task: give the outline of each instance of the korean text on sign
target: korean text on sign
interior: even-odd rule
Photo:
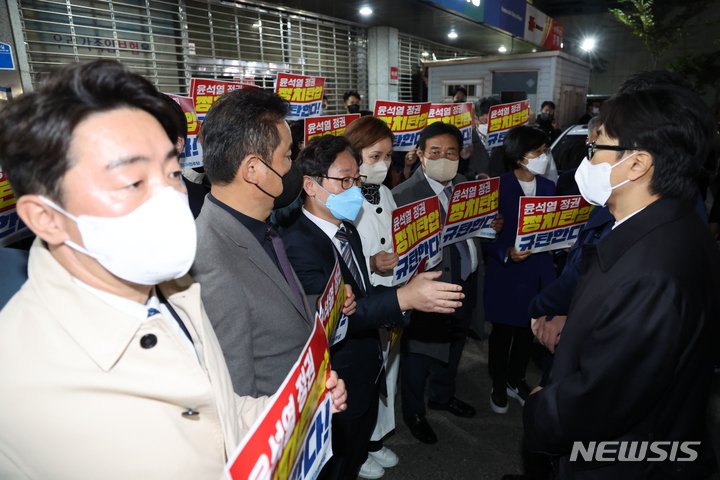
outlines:
[[[184,97],[171,94],[166,94],[179,104],[185,115],[187,123],[188,133],[183,152],[179,155],[179,161],[182,168],[193,168],[203,166],[202,155],[202,147],[198,139],[198,133],[200,129],[200,123],[194,107],[194,100],[190,97]]]
[[[315,77],[278,73],[275,85],[275,92],[290,103],[290,114],[287,118],[295,120],[308,117],[319,114],[321,109],[325,79],[321,77]]]
[[[525,251],[529,250],[534,253],[571,247],[575,242],[579,233],[584,225],[588,220],[590,213],[594,207],[580,196],[563,196],[561,197],[521,197],[519,207],[518,228],[515,247],[518,251]]]
[[[431,104],[427,124],[430,124],[438,121],[456,126],[461,132],[463,136],[463,146],[469,146],[472,142],[472,122],[471,115],[473,104],[469,102],[468,103],[446,104]]]
[[[224,94],[238,89],[249,88],[257,88],[253,85],[249,85],[241,83],[206,79],[198,79],[192,78],[190,85],[190,96],[194,101],[194,107],[200,121],[202,121],[212,105],[218,99]]]
[[[395,135],[395,141],[392,148],[397,151],[409,151],[417,145],[419,136],[423,128],[427,125],[430,108],[430,103],[405,103],[397,102],[377,101],[375,105],[374,115],[386,122]]]
[[[426,268],[430,269],[437,265],[442,259],[442,250],[440,246],[440,213],[438,197],[434,196],[396,209],[393,213],[392,220],[393,246],[399,257],[398,265],[394,268],[394,284],[401,284],[409,280],[424,258],[427,258]]]
[[[506,132],[514,127],[528,123],[529,119],[529,110],[530,112],[529,99],[523,101],[499,105],[491,107],[488,116],[488,128],[487,147],[494,147],[503,144]]]
[[[330,457],[331,397],[325,386],[330,371],[329,352],[325,329],[316,317],[313,332],[296,363],[275,395],[273,400],[245,437],[226,466],[226,476],[232,480],[248,480],[313,479]]]
[[[491,228],[492,221],[496,218],[498,211],[499,177],[490,179],[459,183],[454,186],[448,206],[448,213],[443,229],[441,245],[444,246],[473,237],[495,238],[495,231]]]
[[[350,123],[355,120],[360,118],[361,114],[347,114],[345,115],[321,116],[312,117],[304,119],[305,125],[305,144],[307,145],[310,140],[315,137],[329,134],[337,136],[344,135],[345,130]]]
[[[324,328],[330,346],[342,340],[347,332],[348,320],[347,316],[342,313],[342,309],[346,298],[346,290],[339,264],[337,258],[327,286],[317,301],[318,308],[316,316]]]
[[[0,247],[3,247],[23,238],[30,237],[32,233],[19,218],[16,209],[16,198],[14,193],[4,172],[0,168]]]

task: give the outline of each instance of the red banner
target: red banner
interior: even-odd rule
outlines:
[[[530,250],[534,253],[571,247],[575,242],[584,224],[588,221],[589,215],[593,208],[582,196],[564,196],[560,197],[520,197],[518,220],[518,227],[515,248],[519,251],[525,251]]]
[[[463,146],[469,146],[472,142],[472,112],[473,104],[469,102],[467,103],[445,104],[431,104],[427,124],[431,124],[440,121],[444,123],[452,124],[462,131],[463,139]]]
[[[200,121],[202,121],[212,105],[217,99],[225,93],[238,89],[247,88],[257,88],[253,85],[249,85],[241,83],[225,81],[205,79],[198,79],[192,78],[190,85],[190,96],[194,101],[194,109],[198,116]]]
[[[408,151],[417,146],[418,138],[422,130],[427,124],[430,107],[431,103],[407,103],[397,102],[377,101],[375,105],[374,115],[387,123],[395,135],[395,141],[393,145],[394,150],[399,151]]]
[[[488,127],[487,148],[494,147],[503,144],[505,135],[511,128],[528,123],[529,119],[529,110],[530,112],[529,99],[523,101],[499,105],[491,107],[488,117]]]
[[[328,341],[331,346],[340,341],[344,338],[347,331],[348,319],[346,315],[342,314],[342,309],[346,299],[347,295],[339,264],[337,259],[327,286],[317,301],[318,308],[316,316],[324,328]]]
[[[305,146],[313,137],[330,134],[337,136],[342,136],[350,123],[360,118],[361,114],[347,114],[343,115],[323,116],[310,117],[305,119]]]
[[[442,247],[474,237],[495,238],[496,234],[491,225],[498,213],[499,177],[489,179],[457,183],[453,188],[448,207],[448,212],[442,235]]]
[[[299,119],[308,117],[319,114],[321,110],[325,79],[326,78],[297,75],[282,73],[278,73],[275,86],[275,92],[282,97],[291,103],[291,110],[288,119]]]
[[[393,243],[395,251],[400,257],[398,263],[393,272],[394,276],[393,283],[397,285],[408,281],[424,259],[428,258],[425,268],[430,269],[437,265],[442,259],[442,250],[440,246],[440,210],[438,197],[435,196],[400,207],[393,211],[392,222]]]
[[[184,97],[172,94],[166,94],[179,104],[185,115],[187,123],[188,133],[185,145],[184,150],[180,155],[179,160],[181,167],[186,168],[200,167],[203,165],[202,158],[202,147],[198,139],[198,134],[200,130],[200,123],[194,107],[194,100],[190,97]]]

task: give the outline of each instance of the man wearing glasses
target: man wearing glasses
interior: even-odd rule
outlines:
[[[583,196],[592,204],[608,207],[614,218],[612,230],[597,244],[583,246],[582,272],[555,355],[552,376],[547,386],[532,393],[524,408],[525,439],[529,450],[560,456],[560,479],[653,478],[684,479],[708,478],[718,467],[705,420],[714,355],[717,346],[720,281],[720,254],[691,204],[697,192],[694,180],[717,137],[712,115],[697,94],[676,85],[658,85],[644,90],[616,94],[603,109],[598,140],[589,145],[589,153],[575,176]]]
[[[351,149],[346,138],[327,135],[312,140],[300,153],[295,163],[304,176],[303,184],[305,199],[301,217],[282,236],[290,261],[308,295],[320,294],[328,282],[337,258],[346,284],[350,285],[357,299],[357,311],[350,315],[346,337],[331,347],[331,364],[345,381],[352,396],[346,411],[333,417],[332,434],[333,457],[324,468],[319,478],[331,480],[355,480],[361,466],[367,458],[367,447],[376,422],[379,392],[386,387],[378,328],[405,327],[410,319],[408,310],[417,310],[450,313],[461,306],[460,286],[432,281],[439,276],[436,272],[421,274],[403,287],[374,287],[370,281],[360,236],[352,223],[360,209],[364,198],[360,190],[361,178],[359,171],[360,158]]]

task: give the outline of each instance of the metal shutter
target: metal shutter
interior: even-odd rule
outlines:
[[[412,102],[423,101],[422,94],[421,64],[421,60],[440,60],[453,58],[481,56],[479,52],[464,50],[428,41],[419,37],[399,33],[399,83],[398,95],[399,101]]]
[[[223,79],[252,79],[258,86],[270,87],[277,72],[325,76],[331,111],[339,112],[343,93],[351,88],[367,95],[367,34],[365,28],[328,19],[300,14],[288,9],[275,10],[265,5],[259,6],[214,0],[12,0],[17,1],[32,81],[35,86],[53,66],[70,62],[106,58],[116,59],[151,80],[161,91],[187,95],[190,76]]]

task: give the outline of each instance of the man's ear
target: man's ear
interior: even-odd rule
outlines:
[[[21,196],[17,201],[16,208],[18,215],[28,228],[39,237],[50,245],[60,245],[71,238],[66,228],[66,222],[72,221],[56,210],[49,206],[40,199],[38,195],[29,194]]]
[[[312,177],[306,175],[303,178],[303,187],[305,192],[307,196],[312,197],[316,196],[317,183],[315,181]]]
[[[633,158],[628,160],[633,162],[632,166],[628,174],[628,179],[635,181],[649,173],[654,164],[654,160],[651,154],[646,151],[639,151]]]
[[[261,160],[255,155],[247,155],[242,161],[239,168],[237,175],[241,175],[243,179],[246,183],[257,184],[259,183],[259,166],[258,164]]]

